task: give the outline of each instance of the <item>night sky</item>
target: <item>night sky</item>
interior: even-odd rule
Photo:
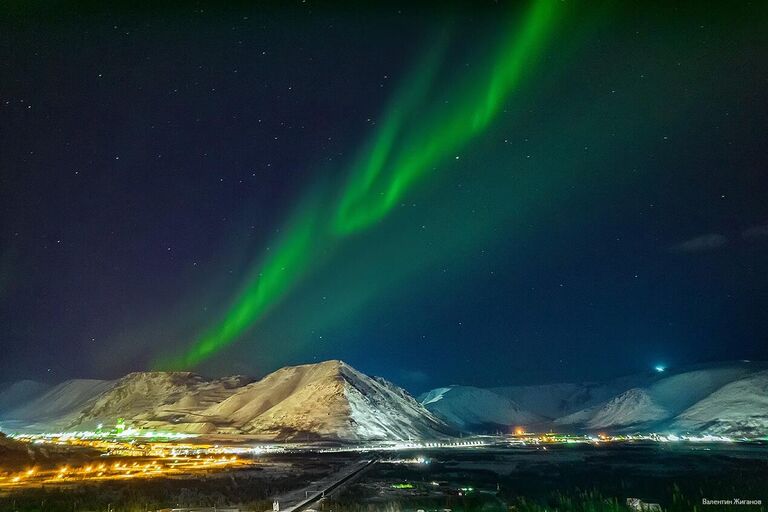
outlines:
[[[23,2],[7,3],[0,12],[0,381],[30,378],[54,382],[74,377],[114,378],[135,370],[186,369],[208,374],[263,374],[284,365],[340,358],[367,373],[383,376],[415,392],[446,384],[492,385],[600,379],[667,366],[736,359],[768,359],[768,43],[765,3],[667,5],[642,2],[539,2],[413,7],[410,2],[347,6],[302,2],[256,6],[191,3],[138,12],[131,7],[57,3],[39,11]]]

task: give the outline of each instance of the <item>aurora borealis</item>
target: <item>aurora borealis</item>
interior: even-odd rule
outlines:
[[[536,0],[521,22],[508,28],[509,32],[499,49],[492,51],[493,61],[477,76],[470,74],[458,94],[448,94],[449,99],[425,120],[416,118],[415,112],[425,105],[441,59],[444,55],[443,43],[437,43],[418,66],[414,77],[404,83],[392,103],[373,139],[349,173],[349,182],[343,189],[336,202],[318,204],[299,213],[299,218],[290,224],[266,260],[253,275],[221,323],[207,333],[173,366],[180,369],[193,367],[236,340],[310,269],[313,255],[331,249],[346,236],[379,221],[402,200],[407,191],[418,178],[434,171],[448,155],[457,151],[470,139],[487,128],[525,72],[535,65],[538,51],[552,33],[557,6],[547,0]]]
[[[768,280],[765,152],[760,134],[766,120],[768,46],[758,6],[636,6],[531,0],[526,2],[426,7],[299,5],[159,7],[145,12],[132,6],[59,6],[50,13],[19,5],[3,21],[4,46],[2,107],[8,124],[1,141],[0,322],[5,327],[3,372],[21,377],[110,376],[143,369],[184,369],[216,374],[269,372],[281,365],[336,358],[414,389],[454,382],[486,386],[515,381],[589,379],[710,360],[764,358]]]

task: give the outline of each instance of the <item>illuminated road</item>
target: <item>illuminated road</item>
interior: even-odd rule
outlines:
[[[222,446],[201,440],[193,443],[188,441],[158,441],[142,436],[138,438],[118,438],[114,436],[87,432],[13,436],[17,440],[32,445],[49,447],[60,455],[47,463],[42,458],[38,465],[31,462],[22,466],[7,466],[0,459],[0,491],[47,485],[70,485],[98,481],[180,477],[252,467],[260,463],[259,455],[286,451],[316,453],[355,452],[359,453],[412,452],[399,458],[393,457],[381,461],[389,463],[429,463],[424,457],[429,450],[450,449],[474,449],[534,446],[545,452],[548,445],[569,444],[592,444],[648,442],[654,443],[731,443],[750,440],[710,435],[683,435],[654,433],[625,435],[574,435],[555,433],[525,433],[521,427],[514,435],[498,436],[482,436],[477,438],[447,441],[377,443],[337,447],[266,445],[251,446],[245,445]],[[281,508],[290,512],[303,510],[322,498],[324,493],[334,490],[379,460],[364,459],[352,464],[301,489],[279,497]],[[95,456],[81,449],[87,449],[100,454]],[[65,455],[67,449],[72,449],[71,457]],[[414,457],[413,450],[418,450],[421,455]]]
[[[299,512],[306,509],[333,491],[337,490],[357,477],[376,463],[377,459],[360,461],[316,482],[312,482],[310,486],[289,493],[283,496],[278,498],[280,506],[280,512]]]
[[[227,457],[196,456],[192,457],[173,456],[164,458],[128,457],[108,461],[104,459],[85,460],[54,467],[31,467],[21,470],[4,471],[0,467],[0,490],[17,489],[28,487],[40,487],[44,485],[66,485],[111,480],[143,479],[188,476],[222,471],[237,468],[247,468],[255,465],[252,459],[242,459],[235,456]]]

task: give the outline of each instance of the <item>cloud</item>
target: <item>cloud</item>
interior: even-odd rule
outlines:
[[[728,243],[728,238],[723,235],[716,233],[708,233],[684,241],[674,245],[670,249],[671,252],[680,253],[695,253],[715,250],[723,246]]]
[[[768,237],[768,223],[760,225],[755,225],[747,228],[742,231],[742,237],[745,239],[753,239],[764,238]]]

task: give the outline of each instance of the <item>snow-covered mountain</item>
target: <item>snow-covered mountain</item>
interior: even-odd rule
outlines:
[[[572,384],[553,384],[486,389],[459,387],[439,388],[420,396],[421,402],[430,410],[450,424],[462,430],[473,430],[501,422],[509,426],[520,425],[567,430],[656,431],[662,430],[733,435],[768,435],[768,364],[760,362],[736,362],[685,368],[670,372],[636,375],[602,383]],[[537,418],[527,423],[521,419],[527,415]],[[504,421],[505,411],[511,411],[509,419]]]
[[[451,386],[433,390],[420,397],[422,404],[435,414],[450,424],[462,430],[496,430],[514,425],[531,425],[543,422],[547,419],[532,412],[523,409],[514,401],[493,391],[480,388],[465,386]]]
[[[32,430],[58,430],[66,428],[78,415],[80,411],[113,385],[115,381],[110,381],[87,379],[73,379],[49,388],[43,388],[43,393],[27,397],[23,402],[16,397],[9,397],[8,401],[17,403],[17,406],[9,409],[0,409],[0,422],[4,427],[25,428]]]
[[[766,364],[740,362],[686,369],[668,375],[658,374],[648,376],[644,382],[604,402],[557,419],[555,423],[561,426],[567,425],[589,429],[637,430],[664,429],[672,427],[677,431],[716,433],[703,421],[684,423],[679,417],[689,409],[700,403],[716,403],[715,408],[723,406],[719,390],[745,377],[762,371],[766,368]],[[748,415],[760,410],[759,402],[747,399],[751,395],[747,388],[741,387],[745,400],[737,414],[741,421],[746,421]],[[756,387],[751,393],[755,393],[760,389]],[[763,405],[762,414],[767,413]]]
[[[51,387],[28,380],[0,386],[0,428],[6,431],[48,431],[90,429],[101,423],[112,426],[120,417],[137,427],[199,433],[239,434],[261,439],[299,440],[326,439],[357,441],[379,439],[397,440],[445,437],[459,431],[492,432],[522,426],[530,430],[586,431],[668,431],[757,436],[768,435],[768,363],[744,362],[705,365],[658,373],[636,375],[599,383],[574,384],[570,383],[502,387],[487,389],[464,386],[440,387],[421,396],[418,401],[399,387],[382,379],[368,376],[338,360],[283,368],[257,381],[241,376],[208,379],[190,372],[140,372],[112,381],[75,379]]]
[[[631,388],[602,404],[570,414],[555,421],[557,425],[581,425],[591,429],[599,429],[631,426],[650,425],[671,417],[671,412],[655,402],[649,392],[641,388]]]
[[[745,376],[724,386],[685,410],[674,419],[671,426],[676,429],[686,431],[706,431],[714,434],[760,436],[768,435],[768,369]]]
[[[237,431],[272,438],[308,439],[320,437],[350,440],[428,438],[445,436],[451,430],[402,389],[382,379],[369,377],[340,361],[328,361],[321,363],[283,368],[252,384],[243,388],[222,402],[211,407],[203,413],[213,424],[224,425]]]
[[[111,383],[109,388],[84,406],[69,426],[74,427],[92,427],[100,423],[113,423],[116,418],[123,418],[143,427],[163,428],[176,425],[176,430],[198,431],[205,430],[201,425],[200,414],[202,410],[225,399],[252,380],[242,376],[227,377],[219,379],[208,379],[190,372],[135,372]]]
[[[631,387],[633,379],[625,378],[609,383],[562,383],[492,388],[492,391],[508,398],[518,404],[524,409],[547,418],[557,418],[600,403]]]
[[[12,383],[0,384],[0,411],[5,410],[10,410],[19,406],[48,390],[48,386],[39,382],[28,380],[24,380]]]
[[[367,376],[340,361],[327,361],[322,363],[283,368],[255,382],[243,376],[208,379],[190,372],[145,372],[133,373],[115,381],[73,380],[46,389],[23,405],[0,409],[0,425],[12,430],[57,430],[90,429],[101,423],[109,425],[122,418],[136,427],[190,432],[243,434],[264,439],[304,440],[309,439],[368,440],[378,439],[397,440],[446,437],[453,430],[426,409],[404,390],[382,379]],[[17,397],[10,393],[4,396],[8,403],[18,403]],[[26,390],[26,386],[17,386],[13,389]]]

